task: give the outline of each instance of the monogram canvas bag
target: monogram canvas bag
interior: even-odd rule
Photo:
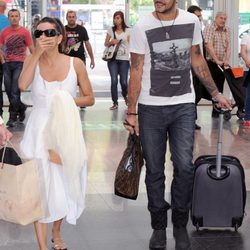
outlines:
[[[136,199],[138,195],[141,170],[143,165],[143,156],[139,136],[130,134],[127,143],[127,147],[124,152],[121,160],[118,166],[116,173],[114,187],[115,185],[115,194],[122,197],[129,199]]]

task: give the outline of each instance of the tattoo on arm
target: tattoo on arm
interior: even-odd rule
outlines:
[[[142,55],[131,53],[131,70],[139,70],[139,67],[142,62],[142,61],[144,58],[144,56]]]
[[[201,54],[200,45],[196,45],[195,47],[194,45],[194,51],[193,51],[195,55],[199,55],[200,57]]]
[[[131,53],[131,67],[129,83],[128,90],[128,107],[130,112],[134,112],[135,111],[138,99],[141,89],[141,81],[143,70],[144,59],[144,55],[137,54],[133,53]]]
[[[199,78],[210,94],[213,96],[217,93],[218,93],[218,90],[216,85],[210,73],[208,66],[206,64],[203,64],[193,67],[193,69],[198,78]]]
[[[192,67],[196,75],[200,80],[202,83],[206,88],[211,95],[214,96],[219,93],[216,85],[212,77],[207,64],[201,52],[200,45],[195,45],[193,46],[192,47],[191,55],[192,57]]]

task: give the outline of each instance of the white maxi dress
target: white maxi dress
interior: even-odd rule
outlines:
[[[66,217],[66,221],[71,224],[76,224],[76,221],[80,216],[85,206],[85,198],[87,178],[87,168],[86,159],[84,159],[84,163],[81,169],[80,177],[80,184],[81,188],[80,192],[83,202],[79,203],[72,199],[69,194],[69,188],[61,165],[58,165],[49,161],[48,154],[44,144],[44,135],[43,133],[49,117],[49,108],[50,100],[54,93],[59,90],[64,90],[70,93],[72,97],[76,97],[77,85],[77,77],[73,63],[73,56],[70,59],[70,67],[66,78],[62,81],[47,82],[41,77],[39,66],[37,66],[34,79],[31,86],[33,103],[33,107],[25,129],[23,138],[20,145],[22,153],[26,158],[33,158],[37,159],[42,171],[45,184],[45,196],[48,213],[46,217],[38,221],[42,223],[49,223]],[[84,152],[82,157],[86,157],[86,152]],[[70,153],[72,149],[69,149],[69,155]]]

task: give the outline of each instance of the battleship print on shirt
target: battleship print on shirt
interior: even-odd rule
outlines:
[[[194,31],[194,25],[192,22],[191,24],[175,25],[171,30],[170,35],[170,39],[166,39],[166,32],[164,27],[160,27],[155,29],[147,30],[146,33],[147,40],[150,48],[151,64],[150,76],[151,80],[150,92],[150,96],[170,97],[183,95],[191,92],[191,83],[190,74],[191,64],[190,57],[192,42]]]

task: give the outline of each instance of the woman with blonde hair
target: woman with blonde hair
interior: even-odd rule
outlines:
[[[52,233],[53,250],[68,249],[61,237],[60,230],[63,218],[71,224],[75,224],[84,209],[84,201],[87,175],[86,162],[86,152],[81,127],[81,122],[77,110],[75,106],[90,106],[94,104],[94,96],[84,64],[80,59],[67,56],[63,54],[65,35],[65,31],[61,21],[55,18],[45,17],[38,24],[34,33],[36,40],[36,48],[33,54],[27,57],[21,74],[19,80],[19,87],[23,92],[31,85],[33,104],[33,108],[29,117],[21,144],[21,148],[25,156],[29,158],[35,158],[40,164],[45,184],[45,197],[47,208],[47,215],[35,223],[35,230],[40,250],[47,250],[47,224],[53,222]],[[84,95],[80,97],[75,97],[78,83]],[[70,164],[70,156],[72,159],[72,164]]]

